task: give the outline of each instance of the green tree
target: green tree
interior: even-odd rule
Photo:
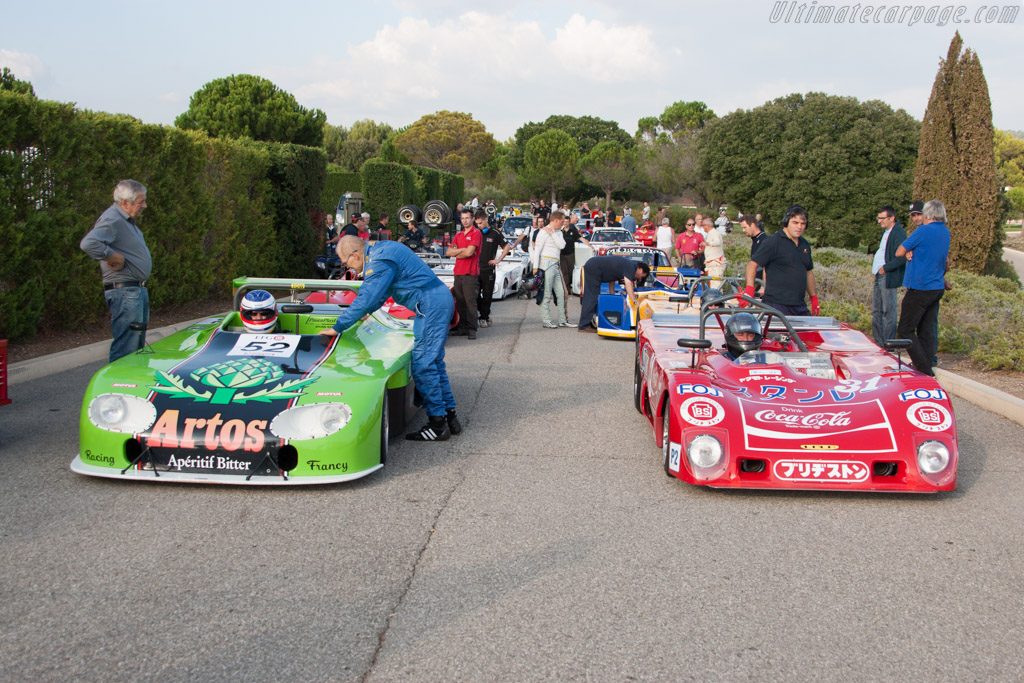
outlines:
[[[1024,139],[1018,137],[1007,131],[996,129],[994,133],[995,158],[998,170],[1002,177],[1001,185],[1013,187],[1024,187]]]
[[[643,117],[638,122],[638,130],[635,136],[639,143],[639,154],[640,166],[649,184],[662,195],[671,196],[687,192],[693,194],[698,203],[703,206],[712,205],[712,194],[705,175],[701,170],[698,157],[699,135],[709,122],[717,118],[716,114],[700,101],[677,101],[666,108],[660,117]]]
[[[382,144],[394,130],[389,125],[365,119],[354,123],[350,129],[325,123],[323,143],[329,162],[338,166],[348,172],[358,172],[366,161],[379,155]]]
[[[370,119],[362,119],[354,122],[348,132],[348,139],[355,141],[367,141],[374,142],[380,145],[395,132],[394,128],[388,124],[383,122],[379,123]]]
[[[496,146],[495,140],[482,123],[475,121],[471,115],[459,112],[440,111],[429,115],[425,115],[394,138],[394,146],[415,164],[452,173],[470,173],[476,170],[490,158]]]
[[[991,108],[987,85],[978,56],[970,48],[962,51],[963,43],[958,31],[951,42],[946,59],[940,63],[922,125],[913,196],[926,200],[939,199],[946,205],[947,223],[951,227],[950,265],[979,274],[989,267],[994,268],[1001,260],[1001,212],[999,205]]]
[[[533,137],[550,130],[561,130],[576,142],[581,157],[589,153],[598,143],[607,141],[617,142],[627,149],[633,148],[636,144],[634,139],[615,122],[590,116],[551,115],[542,123],[531,122],[523,125],[517,130],[512,142],[512,148],[509,158],[509,165],[518,173],[524,170],[526,145]],[[566,187],[564,194],[571,199],[594,195],[600,188],[587,184],[580,177],[577,183]]]
[[[258,76],[243,74],[213,80],[194,93],[187,111],[176,118],[175,125],[184,130],[202,130],[212,137],[247,138],[262,141],[298,144],[315,147],[322,145],[326,115],[318,109],[308,110],[301,106],[290,93],[280,89],[270,81]]]
[[[526,145],[524,167],[521,176],[521,181],[524,186],[539,191],[550,191],[550,201],[556,201],[556,194],[558,190],[573,184],[577,181],[577,166],[579,158],[579,149],[575,141],[567,134],[560,130],[550,130],[533,137]]]
[[[635,172],[636,162],[636,151],[631,149],[624,149],[619,142],[600,142],[585,156],[581,159],[580,164],[584,178],[589,182],[601,188],[605,193],[605,206],[610,206],[612,193],[628,186]]]
[[[788,95],[751,110],[739,110],[709,123],[700,137],[699,163],[717,197],[746,212],[763,214],[772,224],[781,219],[788,206],[801,203],[811,213],[808,235],[820,245],[859,248],[860,244],[877,241],[876,209],[884,205],[904,205],[912,194],[913,173],[921,125],[903,110],[894,111],[882,101],[859,102],[854,98],[813,93]]]
[[[26,94],[35,97],[35,92],[30,82],[18,80],[8,67],[4,67],[0,73],[0,90],[8,91],[21,94]]]

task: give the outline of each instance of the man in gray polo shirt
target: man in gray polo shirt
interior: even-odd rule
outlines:
[[[92,229],[81,241],[80,249],[100,264],[105,299],[110,312],[113,338],[108,360],[112,362],[145,346],[145,330],[133,330],[128,326],[133,323],[149,324],[149,297],[145,286],[152,270],[152,258],[144,238],[135,221],[147,206],[146,201],[147,189],[135,180],[121,180],[113,192],[114,204],[103,212]]]

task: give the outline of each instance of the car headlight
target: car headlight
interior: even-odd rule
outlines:
[[[87,412],[90,420],[96,427],[109,431],[132,434],[144,432],[152,426],[156,419],[156,408],[152,403],[140,397],[122,394],[101,394],[90,401]]]
[[[306,404],[283,411],[272,420],[269,428],[272,434],[283,440],[304,440],[324,437],[339,431],[348,423],[352,416],[351,408],[343,403],[331,402],[333,403]]]
[[[938,441],[932,440],[921,443],[918,447],[917,459],[919,468],[922,472],[928,474],[935,474],[940,472],[946,468],[950,461],[950,452],[946,445]]]
[[[722,446],[719,440],[713,436],[709,435],[700,435],[693,439],[690,443],[687,449],[687,456],[694,468],[708,469],[716,467],[721,461],[724,453]]]

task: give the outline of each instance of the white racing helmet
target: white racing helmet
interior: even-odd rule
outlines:
[[[267,290],[258,289],[247,292],[241,302],[239,315],[247,331],[253,333],[273,331],[277,321],[277,312],[275,299]]]

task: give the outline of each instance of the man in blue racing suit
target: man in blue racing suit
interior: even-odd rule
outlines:
[[[449,327],[454,310],[454,301],[450,291],[418,256],[403,244],[393,241],[384,241],[368,246],[359,237],[345,236],[338,243],[337,251],[343,268],[350,268],[363,275],[363,283],[356,298],[338,318],[332,328],[319,333],[325,337],[336,336],[379,307],[390,297],[397,303],[417,313],[413,321],[414,343],[411,361],[412,376],[428,416],[428,422],[421,430],[406,435],[406,439],[417,441],[447,440],[451,434],[459,434],[462,429],[455,411],[455,401],[450,386],[444,359]]]

